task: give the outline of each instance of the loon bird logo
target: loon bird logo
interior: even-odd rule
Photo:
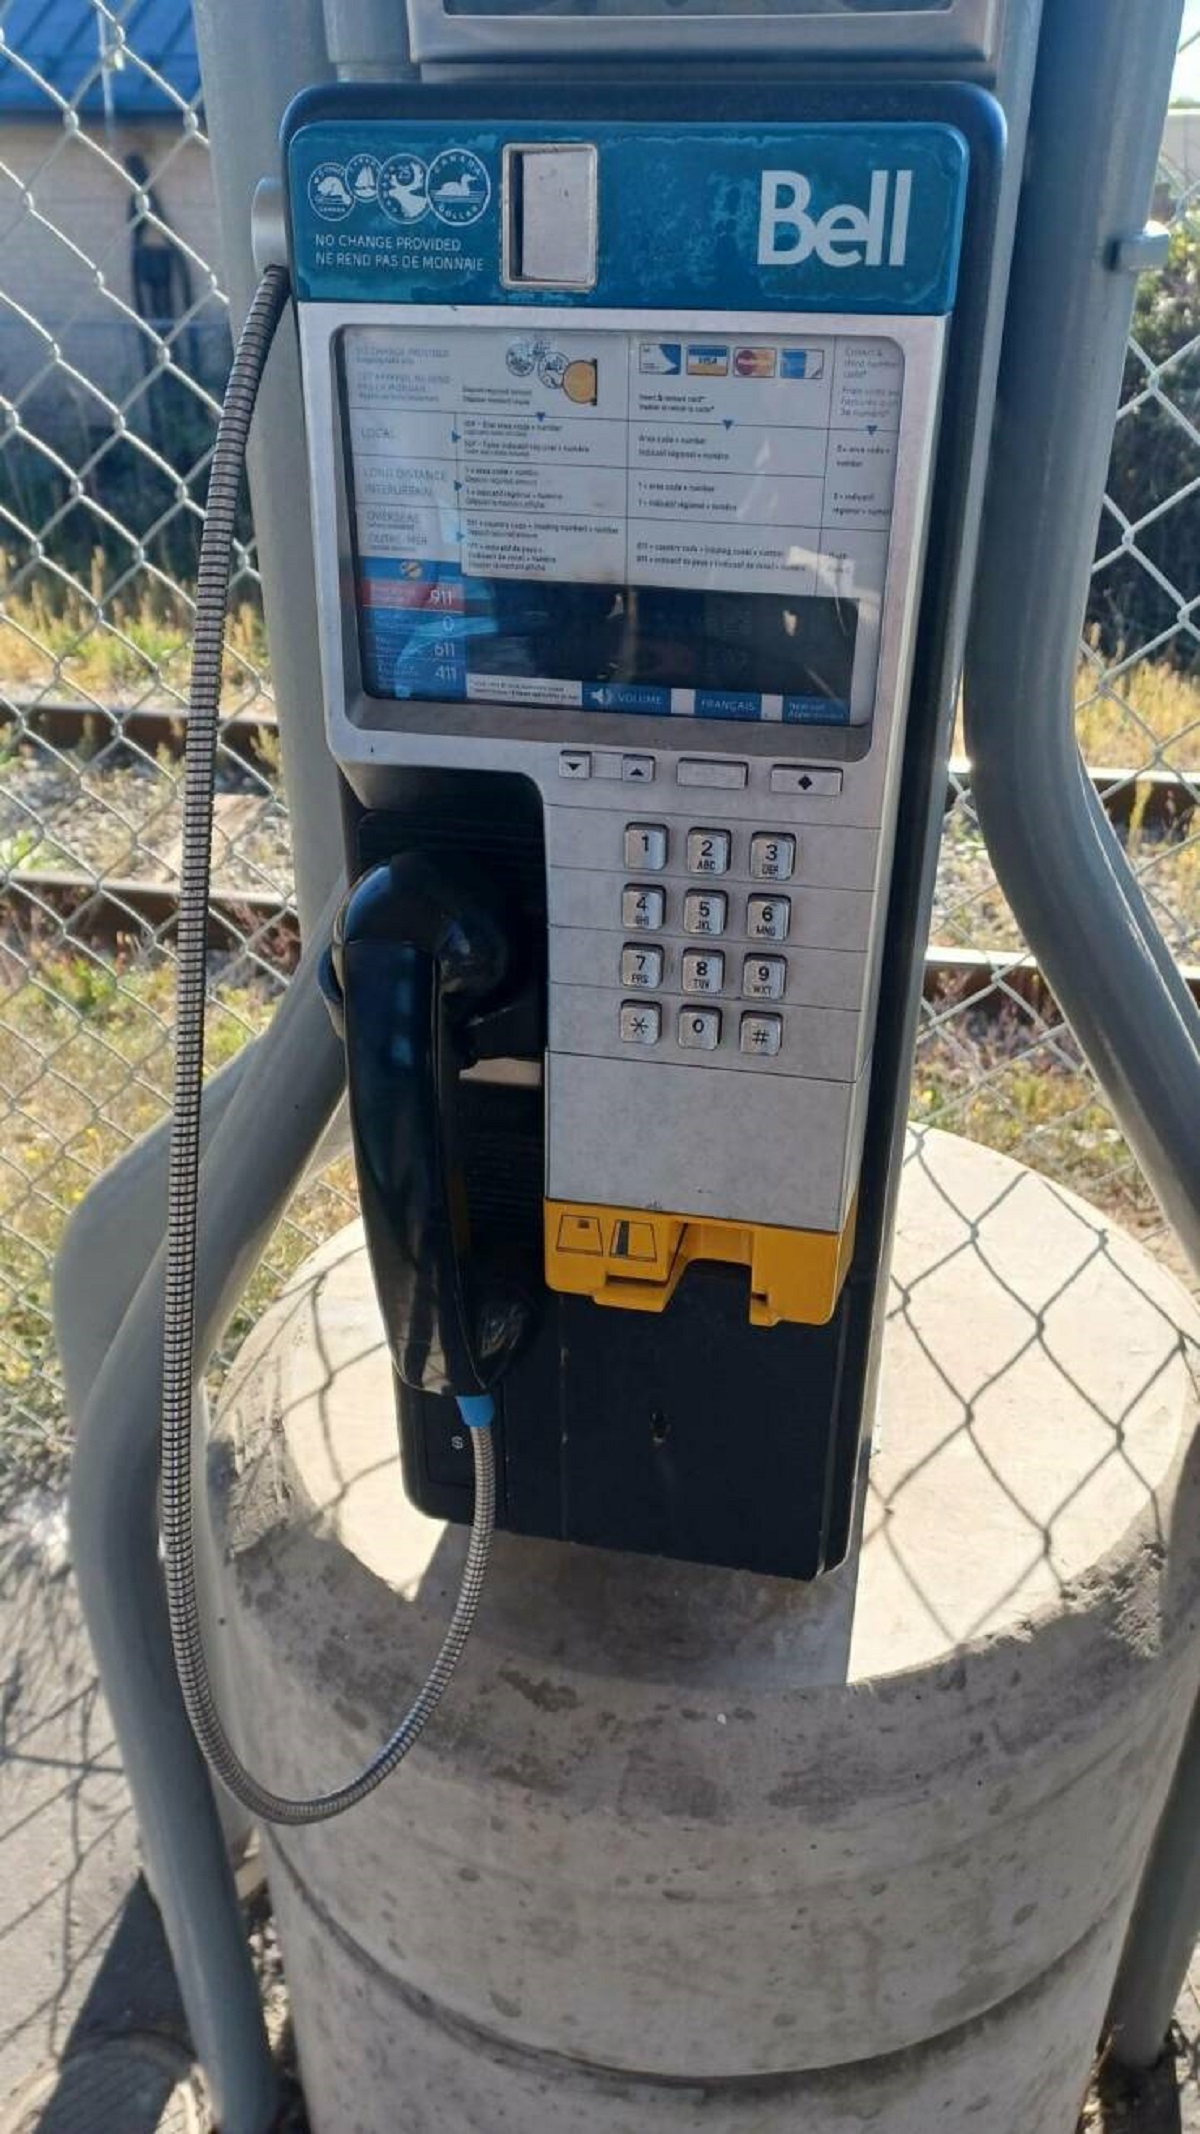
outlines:
[[[813,185],[807,174],[788,170],[764,170],[761,177],[757,259],[760,265],[799,266],[814,255],[828,268],[903,266],[906,261],[913,181],[912,169],[872,170],[867,207],[848,202],[835,203],[818,216],[811,213]]]

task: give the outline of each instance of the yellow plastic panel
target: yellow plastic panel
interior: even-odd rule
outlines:
[[[699,1260],[745,1266],[750,1270],[750,1320],[759,1326],[789,1323],[824,1324],[833,1314],[850,1259],[854,1230],[854,1209],[841,1233],[806,1231],[635,1209],[549,1201],[545,1202],[545,1263],[547,1286],[559,1292],[589,1296],[598,1304],[659,1313],[666,1307],[688,1265]]]

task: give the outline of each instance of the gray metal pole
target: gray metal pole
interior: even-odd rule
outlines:
[[[1146,1871],[1124,1951],[1109,2013],[1113,2058],[1128,2069],[1146,2070],[1160,2058],[1200,1932],[1200,1709],[1194,1716]]]
[[[1151,195],[1183,0],[1055,0],[1045,14],[1031,122],[1029,156],[1011,283],[980,564],[965,674],[966,729],[975,804],[1004,891],[1141,1165],[1190,1254],[1200,1265],[1200,1018],[1085,775],[1074,734],[1073,701],[1077,653],[1133,297],[1128,241],[1141,232]]]
[[[410,64],[407,11],[401,0],[324,0],[326,39],[330,60],[341,79],[377,79],[398,80],[415,71]]]
[[[275,2112],[274,2076],[220,1818],[204,1762],[191,1733],[175,1672],[158,1547],[159,1424],[165,1250],[158,1249],[76,1414],[76,1444],[71,1476],[71,1522],[74,1562],[89,1631],[131,1793],[152,1887],[162,1912],[193,2040],[207,2077],[222,2134],[264,2134]],[[221,1090],[220,1117],[203,1160],[197,1258],[196,1353],[203,1367],[339,1100],[344,1058],[316,985],[317,955],[334,913],[332,898],[280,1009],[242,1068],[232,1094]],[[88,1278],[94,1242],[107,1205],[118,1206],[117,1171],[92,1191],[78,1243],[69,1235],[57,1278],[56,1317],[68,1324],[74,1299]],[[143,1146],[135,1166],[139,1193],[166,1167],[158,1141]]]
[[[1181,19],[1181,0],[1056,0],[1046,12],[1030,131],[1028,172],[1013,269],[982,550],[965,676],[966,731],[978,814],[1004,891],[1150,1182],[1194,1260],[1200,1256],[1200,1019],[1082,769],[1073,725],[1074,673],[1133,296],[1128,262],[1149,202]],[[1137,1905],[1111,2008],[1115,2056],[1133,2068],[1158,2058],[1200,1926],[1200,1718],[1194,1720]]]
[[[166,1201],[170,1120],[163,1120],[100,1177],[71,1216],[56,1253],[53,1274],[55,1342],[65,1381],[68,1411],[74,1416],[82,1415],[99,1372],[150,1263],[161,1245]],[[202,1148],[206,1151],[239,1088],[253,1053],[247,1046],[205,1084],[202,1118]],[[112,1252],[113,1237],[121,1238],[121,1253]]]
[[[258,401],[248,457],[250,481],[293,849],[296,894],[303,934],[307,934],[343,864],[337,773],[325,745],[309,502],[298,357],[294,335],[284,329],[278,336]],[[197,0],[194,9],[214,178],[223,242],[225,279],[235,320],[241,322],[257,279],[251,251],[250,213],[256,183],[279,172],[279,124],[286,106],[298,89],[332,79],[319,0]]]

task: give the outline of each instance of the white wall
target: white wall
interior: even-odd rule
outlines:
[[[1187,110],[1175,109],[1168,113],[1164,132],[1163,155],[1173,175],[1178,174],[1188,187],[1200,186],[1200,110]]]
[[[207,148],[175,123],[81,127],[74,136],[56,120],[7,119],[0,126],[0,392],[11,399],[29,389],[51,359],[45,337],[21,318],[23,312],[55,338],[68,362],[114,400],[123,401],[143,376],[138,329],[131,321],[130,183],[122,167],[125,155],[138,151],[150,166],[151,181],[169,224],[206,265],[190,264],[195,299],[212,289],[207,263],[219,264],[219,243]],[[60,372],[38,384],[31,412],[57,430],[60,423],[80,436],[109,429],[112,417],[97,393]],[[222,310],[209,295],[192,345],[204,353],[212,372],[219,368]]]

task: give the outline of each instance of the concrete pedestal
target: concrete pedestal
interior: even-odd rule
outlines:
[[[930,1133],[915,1140],[902,1199],[881,1411],[858,1564],[812,1587],[500,1536],[478,1630],[445,1707],[404,1769],[353,1816],[271,1840],[271,1873],[316,2134],[454,2133],[573,2134],[851,2134],[1072,2134],[1138,1878],[1200,1675],[1200,1495],[1189,1301],[1148,1256],[1073,1198],[992,1153]],[[212,1440],[212,1497],[242,1752],[276,1785],[310,1792],[341,1778],[383,1737],[427,1670],[458,1584],[464,1540],[413,1512],[399,1486],[388,1362],[359,1233],[350,1229],[309,1262],[245,1347]]]

